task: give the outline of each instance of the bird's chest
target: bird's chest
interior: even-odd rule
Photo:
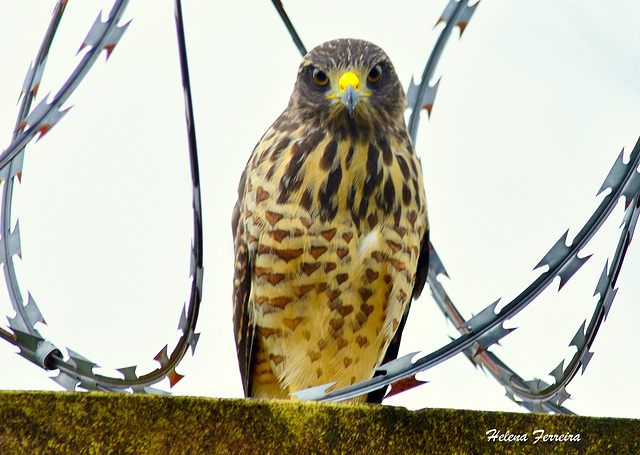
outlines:
[[[329,144],[320,144],[318,153],[308,157],[295,175],[287,174],[291,161],[274,170],[267,157],[256,159],[256,168],[247,182],[243,221],[253,268],[249,312],[256,326],[257,348],[253,383],[256,388],[277,378],[283,388],[291,391],[329,381],[338,381],[342,386],[366,379],[381,361],[407,307],[411,294],[421,239],[427,222],[418,219],[419,207],[403,202],[402,187],[404,179],[400,167],[385,166],[379,151],[372,152],[366,144],[355,147],[338,143],[333,153]]]
[[[331,223],[308,219],[291,210],[292,216],[282,218],[272,225],[265,217],[269,228],[255,233],[255,245],[250,314],[256,326],[257,346],[255,375],[265,374],[268,380],[277,378],[283,388],[292,391],[336,380],[343,386],[367,379],[379,364],[401,321],[410,299],[417,260],[418,235],[403,235],[409,243],[403,243],[400,234],[391,226],[379,224],[365,234],[358,231],[351,220],[336,217]],[[254,386],[259,387],[262,379],[254,377]]]

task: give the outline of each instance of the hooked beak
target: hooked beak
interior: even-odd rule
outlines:
[[[346,107],[349,112],[349,117],[353,118],[353,114],[355,113],[356,109],[356,103],[357,105],[360,98],[360,94],[353,88],[353,85],[349,85],[339,98]]]
[[[355,111],[355,107],[358,102],[360,98],[360,94],[356,91],[352,85],[349,85],[340,96],[340,99],[347,109],[351,118],[353,119]]]
[[[340,76],[338,85],[341,92],[340,99],[347,109],[351,118],[354,118],[355,107],[361,96],[359,92],[360,86],[360,82],[358,76],[352,72],[346,72]]]

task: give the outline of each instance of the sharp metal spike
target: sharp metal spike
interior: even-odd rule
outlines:
[[[7,319],[9,323],[9,327],[15,332],[25,333],[26,334],[29,332],[31,327],[28,326],[26,321],[23,319],[19,313],[16,313],[16,316],[12,318],[7,316]]]
[[[606,292],[609,287],[608,266],[608,258],[604,267],[593,295],[594,296],[598,294],[601,296],[605,295]]]
[[[623,148],[609,172],[600,188],[597,193],[596,196],[600,194],[604,191],[609,188],[613,188],[619,185],[622,181],[626,173],[627,164],[624,164],[623,158],[624,152],[624,148]]]
[[[558,366],[552,371],[549,374],[554,377],[555,381],[556,385],[557,384],[562,380],[564,369],[564,360],[562,360]]]
[[[483,366],[480,362],[475,359],[475,357],[480,347],[477,343],[473,343],[470,347],[462,351],[463,353],[468,359],[476,369],[479,368],[484,371]],[[454,342],[455,338],[449,335],[448,338]]]
[[[101,10],[80,47],[77,53],[79,53],[87,46],[95,46],[102,35],[108,26],[108,23],[102,21],[102,12]]]
[[[567,239],[569,230],[567,230],[542,259],[534,268],[533,270],[535,270],[546,265],[551,269],[552,269],[561,262],[562,259],[568,254],[569,250],[569,246],[567,246]]]
[[[28,302],[24,309],[25,314],[27,318],[34,327],[37,322],[46,324],[41,312],[31,294],[28,292]]]
[[[524,382],[532,393],[537,393],[546,388],[550,386],[544,381],[540,379],[535,378],[535,379]]]
[[[514,402],[518,404],[521,404],[515,397],[513,390],[508,389],[510,388],[505,387],[505,391],[506,391],[505,395]]]
[[[163,367],[168,364],[169,360],[168,355],[168,345],[165,345],[162,349],[154,358],[154,360],[158,361],[160,363],[161,367]]]
[[[474,5],[470,6],[466,6],[460,15],[456,24],[460,30],[460,35],[461,37],[466,28],[480,1],[477,1]]]
[[[33,80],[31,87],[30,92],[34,97],[36,96],[41,82],[44,71],[46,61],[42,61],[36,68]]]
[[[625,213],[621,226],[624,225],[629,233],[629,241],[633,240],[633,236],[640,212],[637,207],[633,206],[628,206]]]
[[[4,264],[5,263],[5,259],[7,256],[5,252],[4,242],[0,242],[0,264]],[[1,240],[1,235],[0,238]]]
[[[80,382],[76,385],[76,389],[80,388],[88,391],[108,391],[103,387],[98,386],[98,382],[91,377],[86,375],[82,376]],[[110,391],[112,390],[107,390]]]
[[[43,61],[36,67],[33,66],[33,62],[31,62],[30,66],[25,76],[22,88],[19,96],[18,103],[26,93],[32,93],[35,98],[42,78],[45,62]]]
[[[23,86],[23,93],[21,93],[21,97],[27,93],[31,93],[35,97],[39,88],[42,78],[46,62],[42,61],[38,66],[30,70],[27,77],[31,78],[29,82],[30,82],[30,86],[27,87]],[[27,84],[27,78],[25,78],[25,84]]]
[[[407,108],[411,108],[416,104],[419,90],[419,85],[414,82],[414,79],[412,75],[406,94]]]
[[[128,27],[132,21],[128,21],[127,23],[122,26],[116,27],[110,32],[107,42],[104,47],[107,53],[106,59],[108,59],[113,51],[115,47]]]
[[[192,333],[189,339],[188,343],[191,349],[192,355],[192,357],[195,353],[195,350],[201,334],[199,333]]]
[[[122,368],[118,368],[117,371],[121,372],[123,375],[125,380],[135,380],[139,378],[136,374],[136,372],[137,366],[133,365],[135,366],[131,366]]]
[[[44,97],[31,111],[27,117],[17,126],[16,131],[39,122],[39,121],[43,119],[49,109],[49,103],[47,102],[50,95],[48,92]]]
[[[448,277],[449,276],[439,256],[433,246],[431,242],[429,244],[429,266],[433,271],[436,277],[440,275],[444,275]]]
[[[439,85],[440,79],[432,86],[428,84],[420,100],[418,100],[419,92],[419,85],[415,84],[412,77],[407,92],[407,103],[410,108],[419,104],[420,109],[426,109],[430,117],[431,112]]]
[[[586,324],[586,320],[585,320],[580,327],[574,336],[569,345],[570,346],[575,346],[578,350],[578,351],[582,349],[586,342],[586,340],[584,332]]]
[[[197,265],[197,258],[195,249],[193,243],[191,245],[190,266],[190,277],[191,277],[195,276]]]
[[[14,176],[18,176],[18,179],[21,180],[21,175],[23,167],[24,157],[24,149],[21,149],[11,161],[12,165],[6,167],[2,169],[7,173],[5,178],[4,175],[0,177],[0,181],[5,180]],[[11,171],[11,175],[7,174]]]
[[[569,280],[581,267],[592,255],[581,258],[576,255],[569,260],[562,268],[558,274],[561,278],[558,290],[561,290],[563,287]]]
[[[475,355],[487,350],[490,346],[497,343],[501,339],[507,335],[515,330],[515,328],[511,328],[507,329],[503,327],[503,323],[502,323],[491,329],[485,334],[478,338],[477,343],[481,346],[478,350]]]
[[[315,401],[320,399],[324,397],[329,389],[337,384],[337,382],[332,382],[322,385],[316,386],[299,391],[291,393],[290,395],[298,398],[299,401]]]
[[[176,372],[175,369],[172,369],[167,376],[169,378],[170,384],[170,388],[171,388],[177,384],[184,376]]]
[[[199,197],[200,193],[200,185],[198,184],[193,184],[192,193],[192,197],[194,212],[201,218],[202,211],[201,206],[201,198]]]
[[[460,28],[460,37],[462,35],[475,10],[479,3],[477,1],[474,5],[470,6],[467,4],[457,18],[455,25]],[[443,22],[447,23],[450,22],[458,5],[460,2],[456,0],[450,0],[449,4],[445,8],[441,16],[437,21],[436,26]]]
[[[70,363],[74,366],[78,366],[73,362],[73,360],[74,359],[80,359],[84,361],[89,362],[89,359],[88,359],[80,354],[71,349],[67,347],[66,349],[68,353],[69,358],[72,359],[69,363]]]
[[[560,406],[568,399],[572,396],[568,393],[564,387],[562,387],[558,392],[556,395],[556,403],[559,407]]]
[[[391,384],[391,387],[384,397],[385,400],[390,397],[404,392],[429,382],[416,379],[416,375],[412,375],[412,376],[405,378],[399,380]]]
[[[62,110],[56,110],[51,112],[47,117],[47,121],[43,123],[38,127],[36,131],[39,135],[36,142],[40,140],[44,136],[60,121],[73,106],[71,106],[66,109]]]
[[[412,359],[421,351],[416,351],[397,358],[378,367],[375,371],[377,373],[384,373],[388,375],[392,375],[401,372],[410,368],[413,364]]]
[[[458,4],[458,0],[450,0],[440,17],[436,23],[435,26],[443,22],[448,23],[453,15]]]
[[[638,172],[634,172],[631,177],[627,182],[624,187],[622,191],[622,195],[626,198],[626,206],[628,206],[632,199],[633,199],[640,189],[640,175]]]
[[[19,225],[19,221],[17,221],[12,232],[6,233],[7,242],[9,249],[8,251],[5,251],[7,257],[12,257],[13,255],[17,255],[21,257],[21,246]]]
[[[585,350],[585,351],[581,357],[580,360],[582,366],[581,370],[581,374],[584,374],[584,372],[587,366],[594,354],[594,353],[587,350]]]
[[[100,12],[82,44],[79,49],[78,53],[82,51],[86,46],[95,47],[101,41],[109,25],[109,21],[105,22],[101,21],[102,12]],[[112,29],[101,47],[107,51],[107,59],[108,59],[116,45],[128,27],[131,21],[129,21],[124,25],[119,27],[117,26]]]
[[[185,303],[182,310],[178,327],[178,330],[181,330],[184,334],[188,330],[189,326],[188,320],[186,316],[186,303]]]
[[[47,102],[50,92],[42,100],[18,126],[16,130],[19,130],[28,126],[38,125],[36,132],[39,134],[38,141],[51,130],[57,123],[72,107],[62,110],[52,110],[51,105]]]
[[[9,179],[10,178],[9,173],[9,167],[11,166],[5,166],[0,169],[0,183]],[[23,152],[23,150],[22,149],[19,153],[19,154]],[[15,158],[14,156],[14,161],[17,157],[17,154]]]
[[[197,272],[195,276],[196,276],[196,281],[195,285],[199,292],[201,292],[203,288],[203,278],[204,274],[203,272],[203,268],[199,267],[197,267]]]
[[[35,71],[36,70],[33,65],[33,61],[32,61],[26,74],[23,83],[19,97],[18,102],[22,99],[22,96],[26,93],[30,92],[32,87],[32,82],[34,81]]]
[[[606,296],[605,300],[603,301],[604,317],[605,322],[606,320],[609,312],[613,301],[618,292],[618,288],[614,289],[612,289]]]
[[[481,346],[476,343],[473,344],[473,345],[463,351],[464,355],[471,361],[472,365],[476,368],[481,367],[482,365],[476,358],[477,354],[481,352]],[[452,341],[453,341],[453,337],[450,337]]]
[[[467,329],[472,332],[479,330],[485,327],[491,323],[495,319],[496,315],[495,309],[500,301],[500,298],[485,308],[479,313],[466,321],[461,327],[465,327]]]
[[[76,391],[76,386],[81,382],[76,378],[71,376],[66,373],[61,371],[56,377],[52,377],[51,379],[63,387],[67,391]]]
[[[93,375],[93,368],[99,365],[91,361],[83,356],[79,354],[67,347],[67,351],[69,356],[69,363],[81,372],[89,375]]]

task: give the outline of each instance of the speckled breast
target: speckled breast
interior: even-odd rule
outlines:
[[[274,131],[267,132],[248,164],[242,221],[253,268],[248,311],[256,329],[251,395],[257,397],[287,397],[289,393],[309,387],[335,381],[340,388],[369,378],[380,364],[406,310],[411,297],[421,240],[427,228],[426,204],[419,163],[408,140],[335,140],[321,133],[300,130],[291,136],[301,138],[293,142]]]

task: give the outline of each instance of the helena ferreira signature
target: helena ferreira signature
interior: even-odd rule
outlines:
[[[579,433],[575,434],[568,433],[560,434],[548,434],[542,429],[536,429],[529,435],[528,433],[516,434],[510,433],[509,429],[503,433],[499,430],[495,429],[489,429],[486,433],[489,442],[527,442],[532,441],[534,445],[539,442],[577,442],[581,441],[581,436]]]

